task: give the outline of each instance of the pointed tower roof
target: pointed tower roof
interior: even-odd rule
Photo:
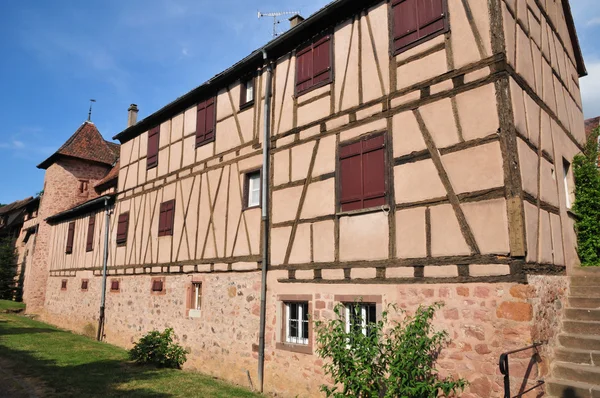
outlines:
[[[78,129],[56,152],[37,166],[39,169],[46,169],[61,157],[66,157],[80,159],[92,162],[104,164],[111,166],[115,163],[119,156],[119,145],[104,140],[97,128],[92,122],[86,121]]]

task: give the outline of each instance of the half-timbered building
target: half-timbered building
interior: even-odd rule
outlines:
[[[99,190],[86,200],[46,210],[45,252],[36,252],[39,287],[45,293],[32,304],[46,320],[79,331],[97,325],[105,242],[108,238],[105,339],[127,347],[149,330],[173,327],[181,344],[190,350],[188,366],[244,385],[257,378],[257,365],[264,359],[264,390],[287,396],[318,395],[318,385],[325,382],[321,359],[316,356],[312,321],[333,316],[333,306],[362,298],[365,317],[377,318],[389,302],[410,310],[423,303],[446,302],[435,323],[451,332],[452,343],[438,360],[443,371],[469,379],[471,397],[501,396],[503,383],[496,369],[499,353],[540,340],[548,340],[539,374],[547,374],[557,340],[568,283],[565,275],[578,266],[573,228],[573,177],[570,162],[586,142],[578,78],[586,73],[567,0],[407,0],[373,1],[336,0],[306,20],[296,18],[294,27],[223,72],[135,124],[135,120],[114,138],[121,142],[118,165],[114,158],[82,160],[103,171],[88,182]],[[60,155],[43,163],[48,166],[42,212],[48,199],[50,169],[73,159]],[[264,347],[260,342],[261,289],[266,288]],[[515,377],[526,375],[528,359],[516,359]]]

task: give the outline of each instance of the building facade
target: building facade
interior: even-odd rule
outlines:
[[[578,81],[585,71],[567,0],[497,0],[367,1],[337,0],[216,77],[115,136],[121,142],[119,163],[86,162],[86,173],[99,190],[85,202],[72,202],[50,194],[56,169],[66,170],[62,156],[47,168],[45,193],[40,209],[46,222],[41,226],[32,287],[27,307],[52,323],[81,332],[97,327],[107,210],[109,214],[108,281],[104,333],[108,342],[128,347],[149,330],[173,327],[180,343],[191,351],[186,366],[242,384],[257,377],[263,233],[267,227],[268,237],[264,391],[290,396],[314,396],[325,379],[321,359],[316,356],[312,321],[333,317],[333,306],[362,298],[365,314],[377,318],[385,305],[394,303],[407,310],[441,301],[446,303],[435,324],[449,331],[452,341],[438,362],[444,372],[467,378],[471,383],[465,397],[502,396],[502,377],[496,373],[498,354],[542,339],[550,342],[530,379],[547,373],[560,323],[569,270],[578,266],[571,212],[573,181],[570,160],[584,147],[585,135]],[[268,181],[268,223],[261,222],[262,180]],[[263,173],[264,127],[269,131],[269,173]],[[517,360],[511,371],[517,379],[526,373],[529,358]]]

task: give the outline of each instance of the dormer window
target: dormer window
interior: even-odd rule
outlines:
[[[88,192],[89,182],[88,180],[79,180],[79,193],[81,194],[85,194]]]

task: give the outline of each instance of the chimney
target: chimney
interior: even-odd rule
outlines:
[[[301,15],[297,14],[295,14],[295,15],[290,18],[289,17],[290,24],[290,28],[293,28],[305,20],[304,19]]]
[[[131,127],[137,123],[137,120],[138,108],[136,104],[131,104],[129,108],[128,109],[128,118],[127,127]]]

